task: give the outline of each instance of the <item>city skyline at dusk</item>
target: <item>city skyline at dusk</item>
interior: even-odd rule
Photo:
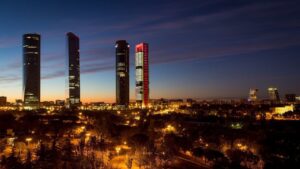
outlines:
[[[27,33],[37,33],[41,35],[41,101],[61,99],[65,100],[66,60],[67,55],[66,32],[74,32],[80,39],[80,62],[81,102],[95,102],[100,101],[115,102],[115,41],[125,39],[130,44],[130,100],[135,100],[135,71],[134,64],[135,46],[141,42],[149,43],[150,48],[149,53],[150,99],[171,98],[247,98],[249,88],[259,88],[258,97],[263,98],[267,97],[267,88],[271,86],[277,87],[281,96],[288,93],[300,94],[299,63],[300,42],[299,23],[300,14],[298,10],[299,2],[291,1],[284,2],[280,1],[245,1],[232,4],[223,0],[217,2],[201,1],[196,0],[187,2],[177,1],[151,1],[141,4],[137,1],[123,2],[108,2],[88,1],[82,5],[74,1],[55,1],[44,3],[37,1],[26,1],[2,2],[0,9],[1,30],[0,35],[0,96],[8,96],[8,101],[12,102],[22,98],[22,36]]]
[[[13,0],[0,3],[0,169],[298,169],[300,165],[300,56],[300,1],[288,0],[245,0],[239,1],[217,0],[169,0],[131,1],[112,0],[108,1],[92,0],[81,1],[77,0]]]

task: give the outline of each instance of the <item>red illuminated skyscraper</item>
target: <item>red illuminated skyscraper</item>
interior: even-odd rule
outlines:
[[[136,101],[138,105],[143,107],[147,107],[149,102],[149,65],[148,61],[149,53],[149,48],[147,43],[141,43],[137,45],[136,46],[135,51],[136,55],[135,56],[136,76]]]

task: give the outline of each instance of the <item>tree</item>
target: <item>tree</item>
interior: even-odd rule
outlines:
[[[39,149],[37,152],[38,160],[42,161],[45,160],[46,154],[46,147],[45,146],[41,141]]]
[[[28,149],[26,157],[26,161],[24,165],[25,169],[32,169],[32,156],[30,150]]]
[[[3,167],[6,165],[7,161],[5,156],[3,155],[2,154],[1,159],[0,166]]]
[[[133,160],[132,158],[128,158],[126,164],[127,168],[130,169],[132,168]]]
[[[8,169],[21,169],[21,166],[20,159],[15,157],[15,149],[13,146],[12,151],[10,155],[7,159],[5,167]]]

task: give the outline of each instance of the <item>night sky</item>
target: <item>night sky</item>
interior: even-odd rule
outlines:
[[[41,86],[41,94],[42,100],[65,99],[65,87],[66,33],[72,31],[80,37],[81,49],[81,98],[82,102],[100,101],[113,102],[115,98],[115,40],[126,39],[131,44],[130,97],[134,100],[135,94],[134,46],[140,42],[148,42],[150,46],[150,98],[246,98],[249,88],[258,88],[260,98],[267,97],[267,87],[272,86],[278,87],[281,96],[287,93],[293,93],[300,94],[300,1],[294,0],[272,0],[268,1],[256,0],[231,1],[225,0],[158,0],[140,1],[89,0],[81,1],[55,0],[47,1],[37,0],[1,1],[0,8],[0,95],[7,96],[9,101],[22,98],[22,34],[34,32],[40,33],[42,37],[41,70],[42,77]]]

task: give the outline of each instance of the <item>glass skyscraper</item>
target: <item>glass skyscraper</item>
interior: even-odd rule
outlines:
[[[268,90],[269,97],[270,101],[276,102],[280,102],[280,98],[279,93],[277,88],[273,87],[269,87]]]
[[[149,55],[149,45],[146,43],[141,43],[137,45],[136,44],[135,53],[136,51],[135,58],[136,78],[136,101],[138,105],[138,106],[147,107],[149,102],[149,65],[148,61]]]
[[[67,106],[70,108],[76,108],[81,105],[80,98],[80,63],[79,44],[79,38],[74,34],[70,32],[68,33],[67,34],[67,90]]]
[[[35,109],[39,108],[40,100],[40,44],[41,38],[39,34],[24,34],[23,37],[23,88],[24,104],[24,108],[27,109]]]
[[[121,40],[117,41],[115,46],[116,50],[116,103],[117,105],[128,106],[129,104],[129,44],[124,40]]]
[[[248,100],[250,102],[256,102],[258,99],[257,95],[258,91],[258,89],[254,89],[252,87],[249,91],[249,95]]]

